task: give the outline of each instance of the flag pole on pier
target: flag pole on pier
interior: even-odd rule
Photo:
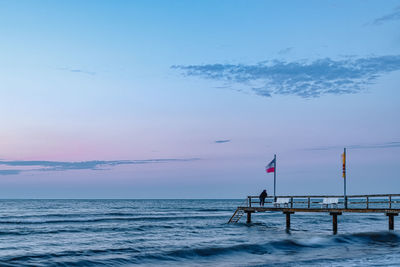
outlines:
[[[274,201],[276,201],[276,154],[274,154]]]
[[[346,176],[346,148],[344,148],[344,151],[342,155],[342,165],[343,163],[342,170],[342,176],[344,180],[344,204],[346,210],[347,208],[347,204],[346,187],[346,179],[347,181]]]
[[[276,154],[274,154],[274,158],[265,168],[266,172],[269,173],[273,172],[274,174],[274,202],[276,199]]]

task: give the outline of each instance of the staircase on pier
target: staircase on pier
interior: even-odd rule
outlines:
[[[237,223],[244,214],[245,213],[243,209],[240,209],[238,207],[230,219],[228,223]]]

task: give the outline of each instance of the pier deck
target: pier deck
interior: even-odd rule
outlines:
[[[380,213],[385,214],[388,218],[388,222],[389,230],[394,230],[394,217],[400,213],[400,194],[376,194],[374,195],[352,195],[345,198],[343,196],[331,195],[290,196],[277,196],[276,198],[270,197],[266,198],[265,205],[260,207],[258,196],[248,196],[244,205],[238,206],[236,210],[230,219],[228,223],[237,223],[245,213],[247,216],[246,223],[251,223],[251,217],[252,213],[263,212],[281,212],[286,215],[286,229],[290,230],[290,215],[299,212],[304,212],[329,213],[332,217],[333,234],[337,234],[337,216],[346,213]]]

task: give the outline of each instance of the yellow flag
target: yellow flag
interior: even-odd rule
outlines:
[[[346,176],[346,155],[344,152],[342,155],[343,172],[342,177],[345,178]]]

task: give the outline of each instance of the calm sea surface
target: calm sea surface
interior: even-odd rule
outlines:
[[[297,214],[291,216],[292,230],[289,234],[285,232],[285,216],[280,213],[253,213],[253,224],[245,225],[245,217],[237,224],[226,224],[237,206],[242,204],[243,200],[0,200],[0,266],[131,266],[135,265],[150,266],[168,265],[173,266],[266,266],[270,265],[287,266],[400,266],[400,236],[397,231],[389,232],[387,217],[382,214],[345,214],[338,217],[339,234],[335,236],[331,235],[332,224],[331,217],[327,214]],[[400,229],[400,218],[395,218],[395,228]]]

